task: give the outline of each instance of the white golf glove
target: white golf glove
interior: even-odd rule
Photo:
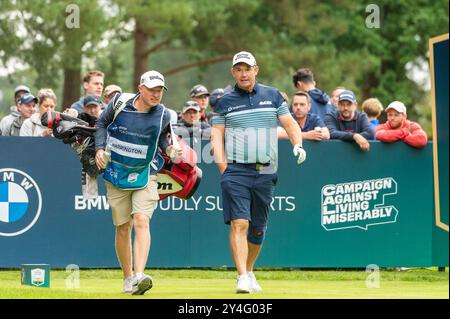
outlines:
[[[301,144],[296,144],[295,146],[294,144],[293,150],[294,156],[297,157],[297,164],[299,164],[303,163],[306,159],[306,151],[299,145]]]
[[[173,160],[177,158],[182,156],[183,154],[183,152],[181,148],[176,148],[175,146],[171,145],[169,145],[166,150],[166,154],[170,157],[171,160]]]

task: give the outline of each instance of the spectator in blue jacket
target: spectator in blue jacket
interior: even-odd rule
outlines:
[[[352,91],[346,90],[339,95],[338,106],[338,111],[330,113],[325,116],[325,122],[330,132],[331,139],[339,139],[345,141],[355,141],[363,151],[369,151],[370,147],[368,140],[374,140],[375,138],[374,130],[365,113],[357,111],[357,102],[354,94]]]
[[[320,141],[329,139],[330,137],[329,131],[323,121],[319,116],[315,114],[310,112],[311,107],[311,103],[309,95],[305,92],[301,91],[297,91],[294,95],[292,99],[292,115],[299,125],[301,129],[302,137],[304,139]],[[278,132],[278,138],[289,138],[286,132],[280,125],[277,130]]]
[[[314,80],[314,76],[311,70],[307,68],[300,68],[293,76],[293,83],[296,88],[300,91],[307,92],[311,99],[311,113],[317,114],[323,121],[326,114],[332,112],[334,108],[330,98],[325,92],[317,88],[316,87],[316,83]]]
[[[362,111],[367,114],[369,121],[372,125],[373,128],[376,129],[376,127],[380,125],[380,123],[378,119],[384,109],[382,103],[376,98],[370,98],[363,101],[362,106]]]

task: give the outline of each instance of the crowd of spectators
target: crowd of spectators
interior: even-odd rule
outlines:
[[[402,141],[416,148],[425,147],[428,137],[418,123],[408,120],[406,106],[400,101],[392,101],[385,110],[387,117],[386,123],[380,124],[379,118],[383,111],[383,104],[375,97],[364,100],[359,111],[359,103],[354,93],[343,86],[338,86],[331,92],[331,96],[316,86],[313,72],[307,68],[301,68],[291,77],[296,91],[290,99],[283,91],[283,97],[290,105],[291,114],[301,129],[303,138],[316,141],[335,139],[353,143],[364,151],[369,151],[370,147],[369,141],[378,140],[387,143]],[[57,97],[51,88],[41,88],[35,97],[26,85],[18,85],[14,92],[14,105],[10,107],[10,113],[0,121],[0,136],[32,136],[47,137],[52,136],[52,131],[41,124],[40,116],[47,111],[54,111],[57,105]],[[230,86],[215,89],[210,92],[204,84],[196,84],[190,91],[180,113],[169,109],[174,130],[177,135],[186,139],[200,138],[209,140],[215,105],[222,96],[234,88]],[[102,111],[115,95],[122,93],[122,88],[114,83],[104,87],[104,72],[94,70],[86,73],[82,80],[83,96],[64,111],[73,116],[81,118],[93,126]],[[288,136],[281,125],[278,129],[278,138],[284,139]]]
[[[293,76],[294,87],[299,90],[294,94],[291,106],[291,112],[302,130],[303,138],[315,140],[335,139],[355,143],[362,151],[370,151],[370,140],[379,140],[386,143],[390,143],[398,141],[405,141],[408,145],[418,148],[424,147],[427,142],[427,135],[418,123],[407,120],[406,106],[401,101],[395,101],[389,104],[385,111],[387,115],[387,122],[381,125],[378,119],[383,111],[383,104],[376,98],[369,98],[362,102],[361,111],[358,111],[358,102],[354,93],[342,86],[338,86],[333,90],[331,99],[324,91],[317,88],[312,71],[306,68],[300,68]],[[288,138],[283,129],[278,128],[278,138]]]

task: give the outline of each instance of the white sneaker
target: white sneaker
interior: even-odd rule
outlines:
[[[132,285],[134,277],[135,276],[129,276],[123,280],[123,293],[131,293],[132,291]]]
[[[236,293],[250,293],[250,281],[248,276],[247,274],[245,275],[238,276],[237,284]]]
[[[147,290],[151,289],[153,285],[153,281],[151,277],[150,276],[145,274],[141,274],[140,276],[136,275],[134,278],[132,285],[132,295],[143,295]]]
[[[248,272],[249,283],[249,287],[251,292],[258,292],[262,291],[262,289],[260,285],[259,285],[253,272]]]

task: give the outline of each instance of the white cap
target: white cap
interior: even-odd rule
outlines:
[[[406,114],[406,108],[404,104],[402,102],[398,101],[394,101],[389,104],[385,110],[386,113],[389,109],[393,109],[400,113],[402,113]]]
[[[117,85],[112,84],[105,87],[103,94],[104,97],[108,97],[111,93],[116,92],[118,92],[122,93],[122,88]]]
[[[182,114],[183,114],[189,110],[192,109],[198,111],[196,112],[200,112],[201,111],[200,107],[197,102],[193,101],[187,101],[184,105],[184,106],[182,110]]]
[[[20,91],[25,91],[23,92],[29,93],[31,92],[29,88],[30,87],[28,87],[24,85],[20,85],[16,87],[14,93],[15,91],[15,94]]]
[[[236,64],[240,63],[244,63],[252,67],[258,65],[256,64],[256,60],[254,57],[251,53],[245,51],[241,51],[234,55],[233,60],[232,66],[234,67]]]
[[[153,88],[161,86],[162,87],[166,90],[167,90],[166,86],[165,85],[164,76],[160,73],[156,71],[152,70],[145,73],[141,75],[140,84],[144,85],[148,88]]]

